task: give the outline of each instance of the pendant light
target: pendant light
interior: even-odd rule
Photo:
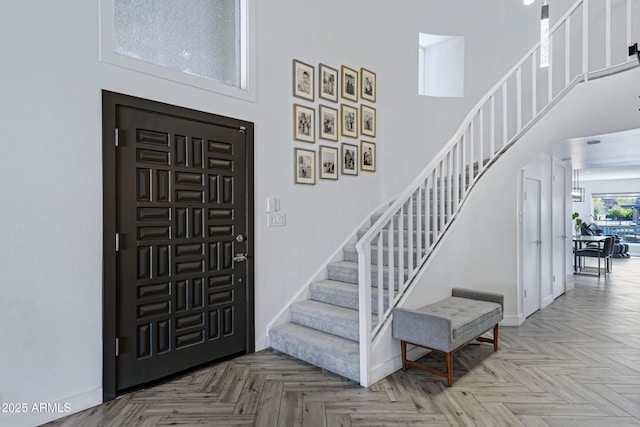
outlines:
[[[542,7],[541,11],[540,32],[540,67],[548,67],[549,65],[549,6],[546,2]]]
[[[579,170],[574,170],[573,173],[574,177],[572,189],[572,201],[575,202],[583,202],[585,197],[585,189],[584,187],[580,187],[579,182]]]

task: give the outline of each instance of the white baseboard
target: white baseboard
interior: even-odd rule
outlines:
[[[549,295],[542,300],[541,308],[544,308],[550,305],[554,300],[553,295]]]
[[[270,347],[268,336],[264,336],[266,337],[257,338],[255,341],[255,351],[257,352],[266,349]]]
[[[520,326],[525,320],[525,318],[523,314],[520,314],[516,315],[505,315],[503,321],[498,325],[503,326],[511,327]]]
[[[83,393],[53,402],[24,402],[27,411],[23,413],[11,413],[9,416],[0,418],[0,427],[31,427],[40,425],[76,413],[103,403],[103,389],[101,387]]]
[[[566,293],[574,289],[575,289],[575,281],[573,275],[573,274],[569,275],[568,275],[565,281],[565,293]]]

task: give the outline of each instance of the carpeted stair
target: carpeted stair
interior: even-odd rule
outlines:
[[[309,299],[292,304],[290,308],[291,322],[273,327],[269,333],[271,347],[282,352],[350,379],[359,382],[359,315],[358,270],[357,257],[354,244],[348,244],[343,251],[343,260],[331,263],[327,267],[327,278],[310,284]],[[377,312],[377,300],[378,292],[376,271],[378,266],[374,265],[372,301],[374,316]],[[388,253],[385,242],[384,252]],[[360,237],[366,229],[359,232]],[[384,269],[389,269],[385,262]],[[385,308],[389,305],[385,300]],[[387,284],[385,279],[383,289]],[[397,247],[395,251],[397,257]]]

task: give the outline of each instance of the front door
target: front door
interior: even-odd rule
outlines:
[[[206,363],[253,350],[253,283],[251,263],[252,217],[250,159],[253,124],[109,93],[105,93],[105,105],[115,117],[113,181],[104,185],[114,185],[113,198],[115,219],[114,254],[114,298],[105,298],[105,311],[114,311],[115,393]],[[107,231],[107,191],[105,191],[105,240],[109,238]],[[112,299],[116,306],[107,306],[108,299]],[[105,326],[105,344],[109,339]],[[111,284],[105,280],[105,291]]]

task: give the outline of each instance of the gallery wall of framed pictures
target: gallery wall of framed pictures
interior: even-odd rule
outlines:
[[[334,67],[321,63],[316,66],[294,59],[292,76],[293,84],[293,95],[296,99],[293,103],[294,177],[294,184],[316,185],[317,179],[338,181],[341,177],[358,176],[360,172],[377,172],[376,135],[377,119],[375,106],[377,88],[376,73],[363,67],[359,69],[344,65]]]

